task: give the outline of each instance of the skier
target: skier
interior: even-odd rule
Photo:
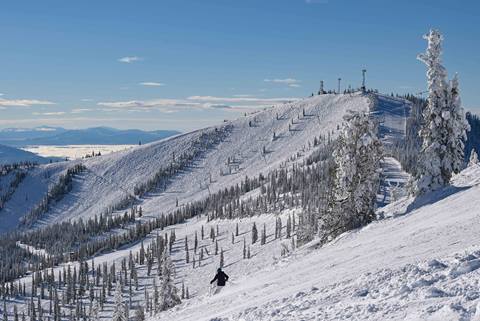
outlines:
[[[225,273],[223,272],[221,268],[219,268],[217,269],[217,273],[215,276],[213,280],[211,280],[210,284],[215,283],[213,282],[217,281],[217,286],[213,294],[218,294],[225,285],[229,278],[229,276]]]

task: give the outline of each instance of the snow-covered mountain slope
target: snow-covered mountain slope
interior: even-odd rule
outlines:
[[[196,159],[194,164],[171,180],[165,191],[151,193],[138,200],[147,216],[157,216],[174,208],[178,199],[180,204],[199,199],[219,189],[231,186],[247,176],[254,176],[289,162],[301,161],[311,153],[314,137],[326,136],[335,132],[347,110],[367,110],[372,102],[369,97],[358,94],[352,95],[325,95],[312,97],[295,102],[281,105],[248,115],[239,119],[219,125],[217,129],[229,127],[228,135],[222,142],[203,153],[201,158]],[[51,186],[57,182],[60,175],[76,164],[83,163],[87,169],[75,178],[72,191],[50,209],[48,213],[41,218],[41,223],[46,223],[100,214],[107,208],[129,195],[133,194],[134,187],[153,177],[158,170],[169,166],[173,156],[191,150],[193,143],[204,133],[213,131],[214,127],[177,136],[128,150],[90,159],[45,165],[30,171],[0,214],[0,229],[4,231],[14,228],[22,217],[38,204]],[[230,158],[230,165],[226,165]]]
[[[112,252],[103,252],[94,258],[96,264],[121,265],[122,260],[138,253],[142,244],[147,248],[158,235],[169,235],[175,229],[176,240],[172,246],[171,259],[175,266],[175,285],[180,289],[183,283],[190,291],[191,297],[172,309],[153,316],[150,320],[214,320],[218,321],[253,320],[480,320],[480,252],[479,213],[480,168],[474,165],[455,177],[453,186],[419,199],[401,198],[400,190],[408,177],[395,159],[388,156],[382,164],[384,176],[384,197],[378,202],[386,205],[378,211],[379,220],[361,229],[346,233],[322,248],[314,241],[293,251],[292,238],[286,238],[286,218],[293,216],[297,218],[302,208],[290,208],[277,215],[268,214],[235,220],[207,220],[206,216],[197,216],[183,223],[152,231],[141,241],[127,244]],[[314,149],[308,146],[315,136],[333,134],[347,109],[362,110],[373,106],[380,118],[382,141],[387,144],[403,137],[409,104],[403,100],[378,95],[373,98],[357,95],[323,95],[272,108],[217,126],[217,130],[228,128],[227,136],[219,143],[211,146],[186,169],[171,179],[165,191],[154,191],[135,201],[142,207],[147,218],[175,209],[177,199],[181,205],[237,183],[247,175],[251,177],[275,168],[303,161]],[[208,128],[129,150],[86,160],[46,165],[30,171],[13,197],[17,201],[8,210],[0,212],[0,223],[12,229],[16,220],[25,212],[15,212],[15,208],[27,209],[47,191],[46,183],[53,184],[64,171],[81,162],[88,168],[74,179],[73,189],[41,219],[44,223],[96,214],[127,194],[131,194],[135,186],[153,176],[158,169],[170,165],[173,157],[191,149],[194,142],[206,132],[212,132],[216,128]],[[149,275],[145,264],[138,264],[139,288],[131,291],[132,306],[145,305],[145,293],[152,295],[158,276],[156,263]],[[209,239],[210,230],[218,228],[218,252],[224,251],[225,269],[232,279],[219,294],[212,296],[209,282],[220,262],[220,254],[215,252],[216,243]],[[259,237],[265,223],[267,237],[264,246],[259,240],[252,245],[252,223],[257,225]],[[8,301],[10,312],[13,304],[26,313],[29,300],[25,297]],[[101,314],[103,319],[111,319],[114,303],[109,295]],[[283,229],[281,238],[274,238],[274,224],[278,217],[282,217]],[[79,267],[79,262],[69,262],[53,268],[56,274],[68,265]],[[49,250],[20,244],[33,253]],[[251,258],[243,258],[244,243],[250,248]],[[199,239],[197,252],[192,249],[196,233]],[[188,244],[190,262],[186,262],[185,237]],[[23,279],[28,290],[31,277],[26,275]],[[205,230],[205,239],[199,237],[202,226]],[[40,302],[48,310],[48,299]],[[235,235],[237,222],[240,235]]]
[[[33,153],[12,147],[4,145],[0,145],[0,165],[10,164],[24,162],[46,163],[50,161],[49,160]]]
[[[269,257],[278,256],[278,248],[272,247],[259,255],[263,258],[250,267],[245,265],[241,270],[233,267],[238,261],[225,269],[234,280],[221,293],[213,296],[208,295],[208,277],[203,274],[192,274],[189,282],[196,282],[197,295],[179,306],[155,316],[153,320],[275,320],[443,320],[479,320],[480,316],[480,218],[479,214],[480,208],[480,167],[476,165],[467,169],[454,179],[453,186],[416,200],[404,198],[383,208],[392,218],[377,221],[361,229],[346,233],[331,243],[321,248],[317,248],[315,241],[303,247],[287,258],[271,261]],[[190,278],[183,267],[179,266],[180,279]],[[210,267],[213,274],[215,265]]]

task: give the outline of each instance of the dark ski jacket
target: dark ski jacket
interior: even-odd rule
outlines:
[[[211,280],[210,284],[211,284],[216,281],[218,286],[225,286],[226,282],[229,278],[229,276],[222,271],[218,271],[213,280]]]

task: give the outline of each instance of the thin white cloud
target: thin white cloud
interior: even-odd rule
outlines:
[[[58,112],[35,112],[31,114],[36,115],[53,116],[57,116],[66,114],[66,112],[60,111]]]
[[[300,87],[300,80],[293,78],[278,78],[272,79],[266,78],[268,79],[264,79],[264,82],[270,83],[281,84],[285,85],[289,87],[296,88]]]
[[[302,81],[292,78],[287,78],[281,79],[277,78],[273,79],[267,79],[269,78],[265,79],[264,78],[264,82],[267,82],[276,83],[289,85],[293,84],[297,84],[301,82]]]
[[[0,106],[13,107],[29,107],[35,105],[51,105],[55,104],[54,102],[42,100],[32,99],[8,99],[0,98]]]
[[[206,103],[201,104],[202,108],[209,109],[230,109],[233,107],[227,104],[215,103],[208,102]]]
[[[87,112],[93,110],[89,108],[74,108],[76,109],[72,109],[71,113],[74,114],[78,114]]]
[[[43,118],[35,117],[28,119],[29,118],[15,119],[0,119],[0,125],[5,126],[17,126],[20,124],[30,124],[35,126],[44,125],[59,125],[63,126],[67,123],[78,124],[79,121],[87,121],[91,123],[92,119],[87,117],[58,118],[52,117]]]
[[[172,113],[184,110],[215,110],[240,111],[263,108],[272,106],[272,104],[283,103],[296,100],[299,98],[269,98],[247,97],[228,97],[206,96],[191,96],[184,99],[163,99],[141,100],[119,101],[100,102],[96,105],[102,106],[101,111],[109,112],[126,111],[130,112],[137,111],[148,111],[153,109],[165,113]]]
[[[119,62],[126,63],[130,63],[138,61],[141,61],[143,58],[136,56],[126,56],[118,59]]]
[[[83,102],[91,102],[94,100],[89,98],[88,98],[84,98],[80,100]]]
[[[196,101],[203,101],[226,102],[230,102],[237,103],[246,102],[250,103],[254,102],[259,103],[279,103],[293,101],[299,98],[269,98],[247,97],[228,97],[206,96],[191,96],[186,99]]]
[[[50,132],[58,130],[56,128],[46,127],[36,127],[38,128],[34,128],[34,131],[46,132]]]
[[[142,82],[138,84],[142,86],[147,86],[156,87],[165,86],[165,84],[164,83],[156,82]]]
[[[118,112],[119,110],[119,108],[102,108],[98,110],[101,110],[99,111],[108,112]]]
[[[233,97],[238,97],[242,98],[247,97],[253,97],[253,95],[249,94],[236,94],[238,95],[233,95]]]
[[[97,105],[110,108],[147,108],[164,107],[181,106],[179,107],[190,106],[195,106],[200,104],[177,99],[155,99],[151,100],[145,100],[147,101],[141,100],[122,101],[112,102],[99,102]]]

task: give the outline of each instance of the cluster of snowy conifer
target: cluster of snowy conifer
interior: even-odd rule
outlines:
[[[86,167],[82,164],[78,164],[66,170],[65,174],[60,175],[57,183],[50,187],[48,192],[37,206],[21,219],[20,223],[21,225],[30,226],[37,220],[45,213],[47,212],[51,205],[53,203],[57,202],[63,198],[73,187],[72,183],[75,176],[86,170]]]
[[[375,216],[376,195],[379,187],[380,162],[383,154],[382,144],[378,137],[378,126],[368,112],[349,112],[345,117],[344,127],[337,141],[336,148],[333,155],[335,162],[335,171],[333,181],[333,187],[329,195],[327,212],[319,218],[319,231],[321,238],[325,241],[329,240],[346,231],[363,226],[371,222]]]
[[[428,34],[424,36],[428,43],[427,51],[417,57],[427,65],[428,101],[423,111],[423,123],[420,133],[422,140],[422,144],[415,192],[422,193],[442,187],[448,184],[453,174],[459,172],[464,166],[464,142],[467,137],[466,133],[469,129],[461,103],[457,75],[450,81],[447,80],[447,73],[441,61],[443,36],[436,30],[432,29]]]

